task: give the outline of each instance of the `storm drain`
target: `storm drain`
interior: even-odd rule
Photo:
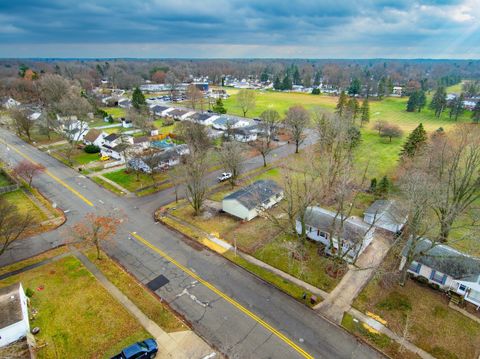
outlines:
[[[155,291],[159,289],[170,282],[169,281],[164,275],[160,275],[158,276],[146,284],[146,285],[150,290]]]

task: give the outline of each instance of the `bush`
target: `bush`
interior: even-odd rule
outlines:
[[[88,145],[84,147],[84,151],[91,154],[98,153],[100,152],[100,148],[98,146],[92,145]]]
[[[25,291],[25,295],[29,298],[31,298],[34,294],[34,290],[30,289],[32,288],[27,288]]]
[[[393,291],[383,300],[375,305],[380,309],[384,309],[389,311],[394,310],[402,311],[407,311],[411,310],[411,305],[410,301],[408,297],[395,291]]]
[[[108,116],[108,113],[102,109],[98,108],[97,108],[95,112],[95,115],[101,118],[104,118]]]
[[[311,94],[315,95],[319,95],[320,93],[320,89],[316,88],[314,88],[311,93]]]
[[[170,118],[165,118],[164,120],[163,118],[162,125],[163,126],[169,126],[174,124],[174,120]]]

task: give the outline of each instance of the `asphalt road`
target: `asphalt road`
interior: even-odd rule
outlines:
[[[194,330],[216,349],[231,358],[379,358],[383,356],[305,306],[220,256],[215,254],[169,230],[153,220],[152,210],[168,199],[169,194],[154,195],[141,200],[117,197],[88,179],[2,129],[0,133],[0,138],[10,146],[0,143],[0,156],[9,163],[14,164],[23,159],[22,155],[45,166],[49,171],[34,179],[34,185],[45,195],[67,213],[67,223],[57,230],[17,242],[0,259],[0,266],[28,257],[61,243],[69,236],[68,226],[82,219],[87,212],[123,212],[126,218],[115,239],[109,242],[105,249],[144,284],[162,274],[170,281],[155,292],[191,324]],[[255,166],[257,160],[253,159],[250,166]],[[287,145],[282,151],[289,150]]]

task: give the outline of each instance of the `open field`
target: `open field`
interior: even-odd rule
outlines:
[[[8,278],[0,282],[0,286],[6,286],[21,281],[25,289],[30,288],[34,293],[31,299],[31,305],[38,313],[31,323],[31,327],[39,326],[41,330],[37,337],[38,344],[47,343],[38,352],[38,358],[96,358],[103,357],[107,358],[114,354],[130,343],[146,338],[150,336],[139,324],[96,280],[91,274],[76,258],[70,256],[59,260]]]
[[[475,358],[480,352],[480,325],[472,320],[448,307],[448,298],[442,292],[410,280],[402,287],[395,283],[388,286],[382,286],[379,280],[373,278],[354,302],[354,307],[363,312],[369,311],[378,315],[386,321],[389,328],[401,336],[403,335],[407,321],[409,326],[408,335],[410,341],[438,358],[448,359],[453,358]]]

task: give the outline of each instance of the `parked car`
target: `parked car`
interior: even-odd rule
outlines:
[[[108,156],[101,156],[100,159],[100,161],[107,161],[111,158]]]
[[[124,349],[118,354],[112,357],[111,359],[146,359],[155,358],[158,351],[158,347],[156,342],[152,337],[141,342],[138,342]]]
[[[232,173],[228,172],[225,172],[223,173],[218,177],[217,178],[219,182],[223,182],[230,179],[232,177]]]

